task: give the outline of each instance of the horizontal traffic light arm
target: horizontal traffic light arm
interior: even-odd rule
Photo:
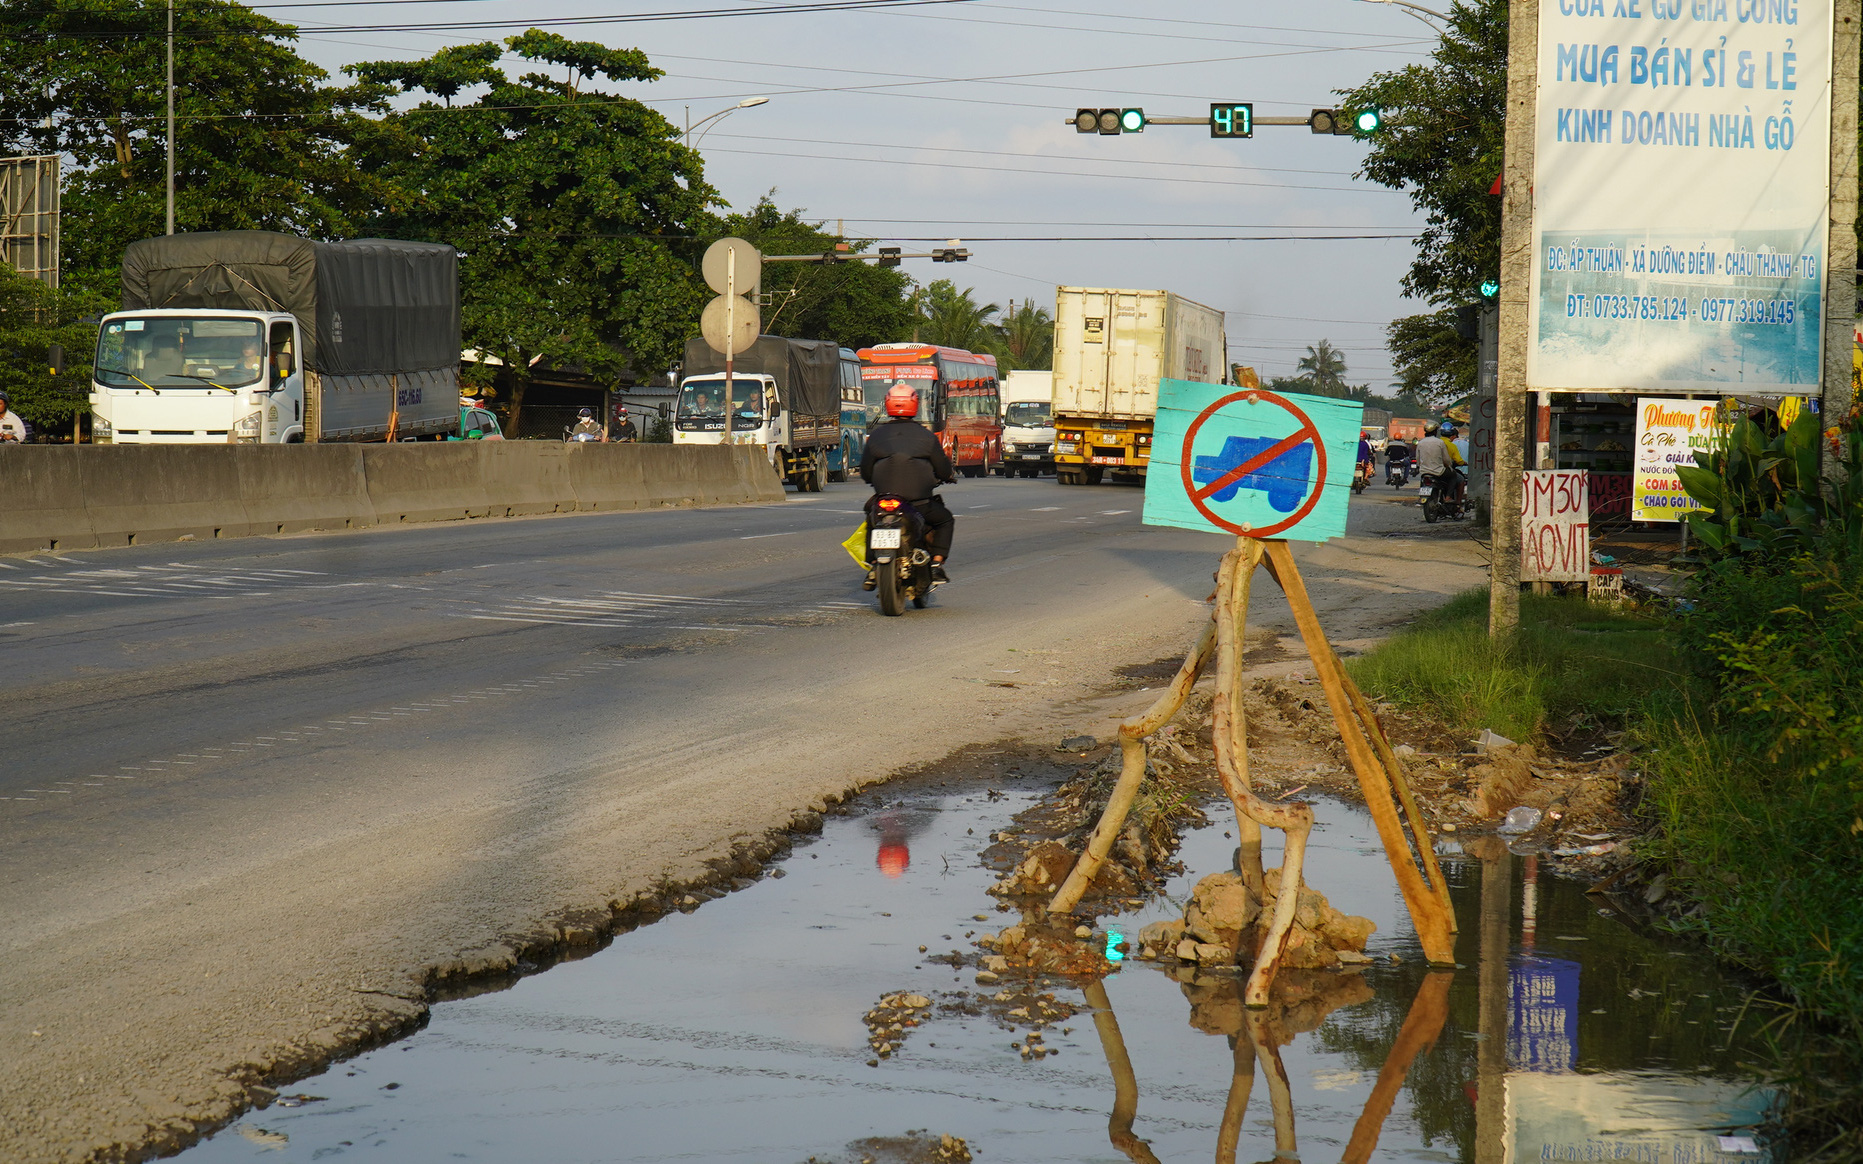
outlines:
[[[829,265],[840,262],[916,259],[930,259],[935,262],[965,262],[971,255],[965,248],[942,248],[936,251],[921,253],[860,253],[832,251],[814,254],[798,255],[764,255],[762,262],[796,262]]]
[[[1174,125],[1208,127],[1212,121],[1208,116],[1193,117],[1153,116],[1147,115],[1146,125]],[[1284,117],[1258,116],[1253,119],[1256,126],[1288,126],[1309,127],[1311,117]],[[1067,119],[1062,123],[1071,126],[1075,125],[1074,119]]]

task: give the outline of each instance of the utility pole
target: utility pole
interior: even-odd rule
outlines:
[[[166,66],[166,152],[165,175],[166,210],[166,235],[175,235],[175,142],[174,77],[174,0],[168,0],[167,9]]]
[[[1528,314],[1533,262],[1533,188],[1538,48],[1538,0],[1510,0],[1502,224],[1494,462],[1491,513],[1491,565],[1490,636],[1510,635],[1519,623],[1522,481],[1527,403]]]

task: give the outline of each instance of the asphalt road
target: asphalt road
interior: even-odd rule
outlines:
[[[1182,652],[1200,620],[1222,538],[1140,526],[1138,489],[988,479],[945,490],[960,523],[952,576],[928,610],[882,619],[838,543],[857,524],[864,488],[851,484],[765,506],[481,522],[0,559],[0,679],[6,747],[0,786],[0,1159],[70,1159],[185,1138],[244,1103],[247,1084],[282,1063],[316,1061],[413,1012],[425,968],[484,953],[566,911],[603,908],[782,822],[815,799],[980,740],[1109,728],[1088,718],[1114,667]],[[1416,512],[1375,494],[1354,502],[1354,537],[1301,551],[1310,586],[1336,641],[1370,639],[1483,576],[1474,542],[1420,525]],[[1264,585],[1256,626],[1291,625]]]

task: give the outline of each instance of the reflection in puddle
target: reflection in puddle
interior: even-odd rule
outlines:
[[[1640,937],[1601,912],[1575,885],[1546,879],[1499,844],[1446,862],[1462,930],[1456,971],[1428,971],[1368,819],[1341,805],[1325,805],[1310,850],[1310,878],[1340,909],[1374,919],[1373,965],[1356,972],[1287,973],[1275,1006],[1253,1013],[1241,1006],[1242,977],[1130,962],[1101,983],[1051,986],[1053,1007],[1012,981],[982,989],[973,983],[975,914],[995,912],[980,851],[1035,794],[895,798],[862,818],[835,818],[784,863],[785,874],[625,936],[606,950],[490,994],[437,1005],[427,1028],[303,1083],[317,1101],[255,1113],[184,1155],[197,1160],[727,1160],[784,1161],[930,1158],[875,1145],[933,1145],[960,1136],[981,1161],[1261,1160],[1522,1162],[1618,1159],[1677,1164],[1775,1161],[1742,1139],[1764,1114],[1765,1098],[1749,1091],[1733,1026],[1745,996],[1700,954]],[[1176,914],[1197,877],[1227,866],[1233,845],[1216,825],[1188,835],[1180,855],[1189,872],[1118,928]],[[874,1061],[868,1017],[878,1001],[903,992],[930,1000],[887,1058]]]

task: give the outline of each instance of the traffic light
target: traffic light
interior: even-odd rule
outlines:
[[[1077,110],[1074,122],[1077,132],[1085,134],[1094,133],[1113,135],[1142,132],[1145,127],[1146,121],[1143,109],[1133,108],[1082,108]]]
[[[1481,296],[1485,299],[1491,300],[1497,297],[1500,286],[1497,278],[1489,278],[1483,280],[1479,288]]]
[[[1364,139],[1375,135],[1382,128],[1382,109],[1376,106],[1365,106],[1352,108],[1313,109],[1308,121],[1311,133],[1352,136]]]
[[[1477,304],[1458,305],[1455,309],[1455,330],[1458,338],[1468,342],[1478,342],[1480,337],[1480,321],[1483,307]]]
[[[901,262],[900,256],[902,248],[894,247],[882,247],[877,249],[878,259],[877,265],[881,267],[895,267],[900,266]]]
[[[936,263],[947,263],[964,262],[968,260],[969,254],[967,249],[955,247],[945,247],[932,250],[932,261]]]
[[[1233,103],[1211,104],[1209,122],[1211,138],[1247,138],[1252,137],[1254,123],[1251,103]]]

